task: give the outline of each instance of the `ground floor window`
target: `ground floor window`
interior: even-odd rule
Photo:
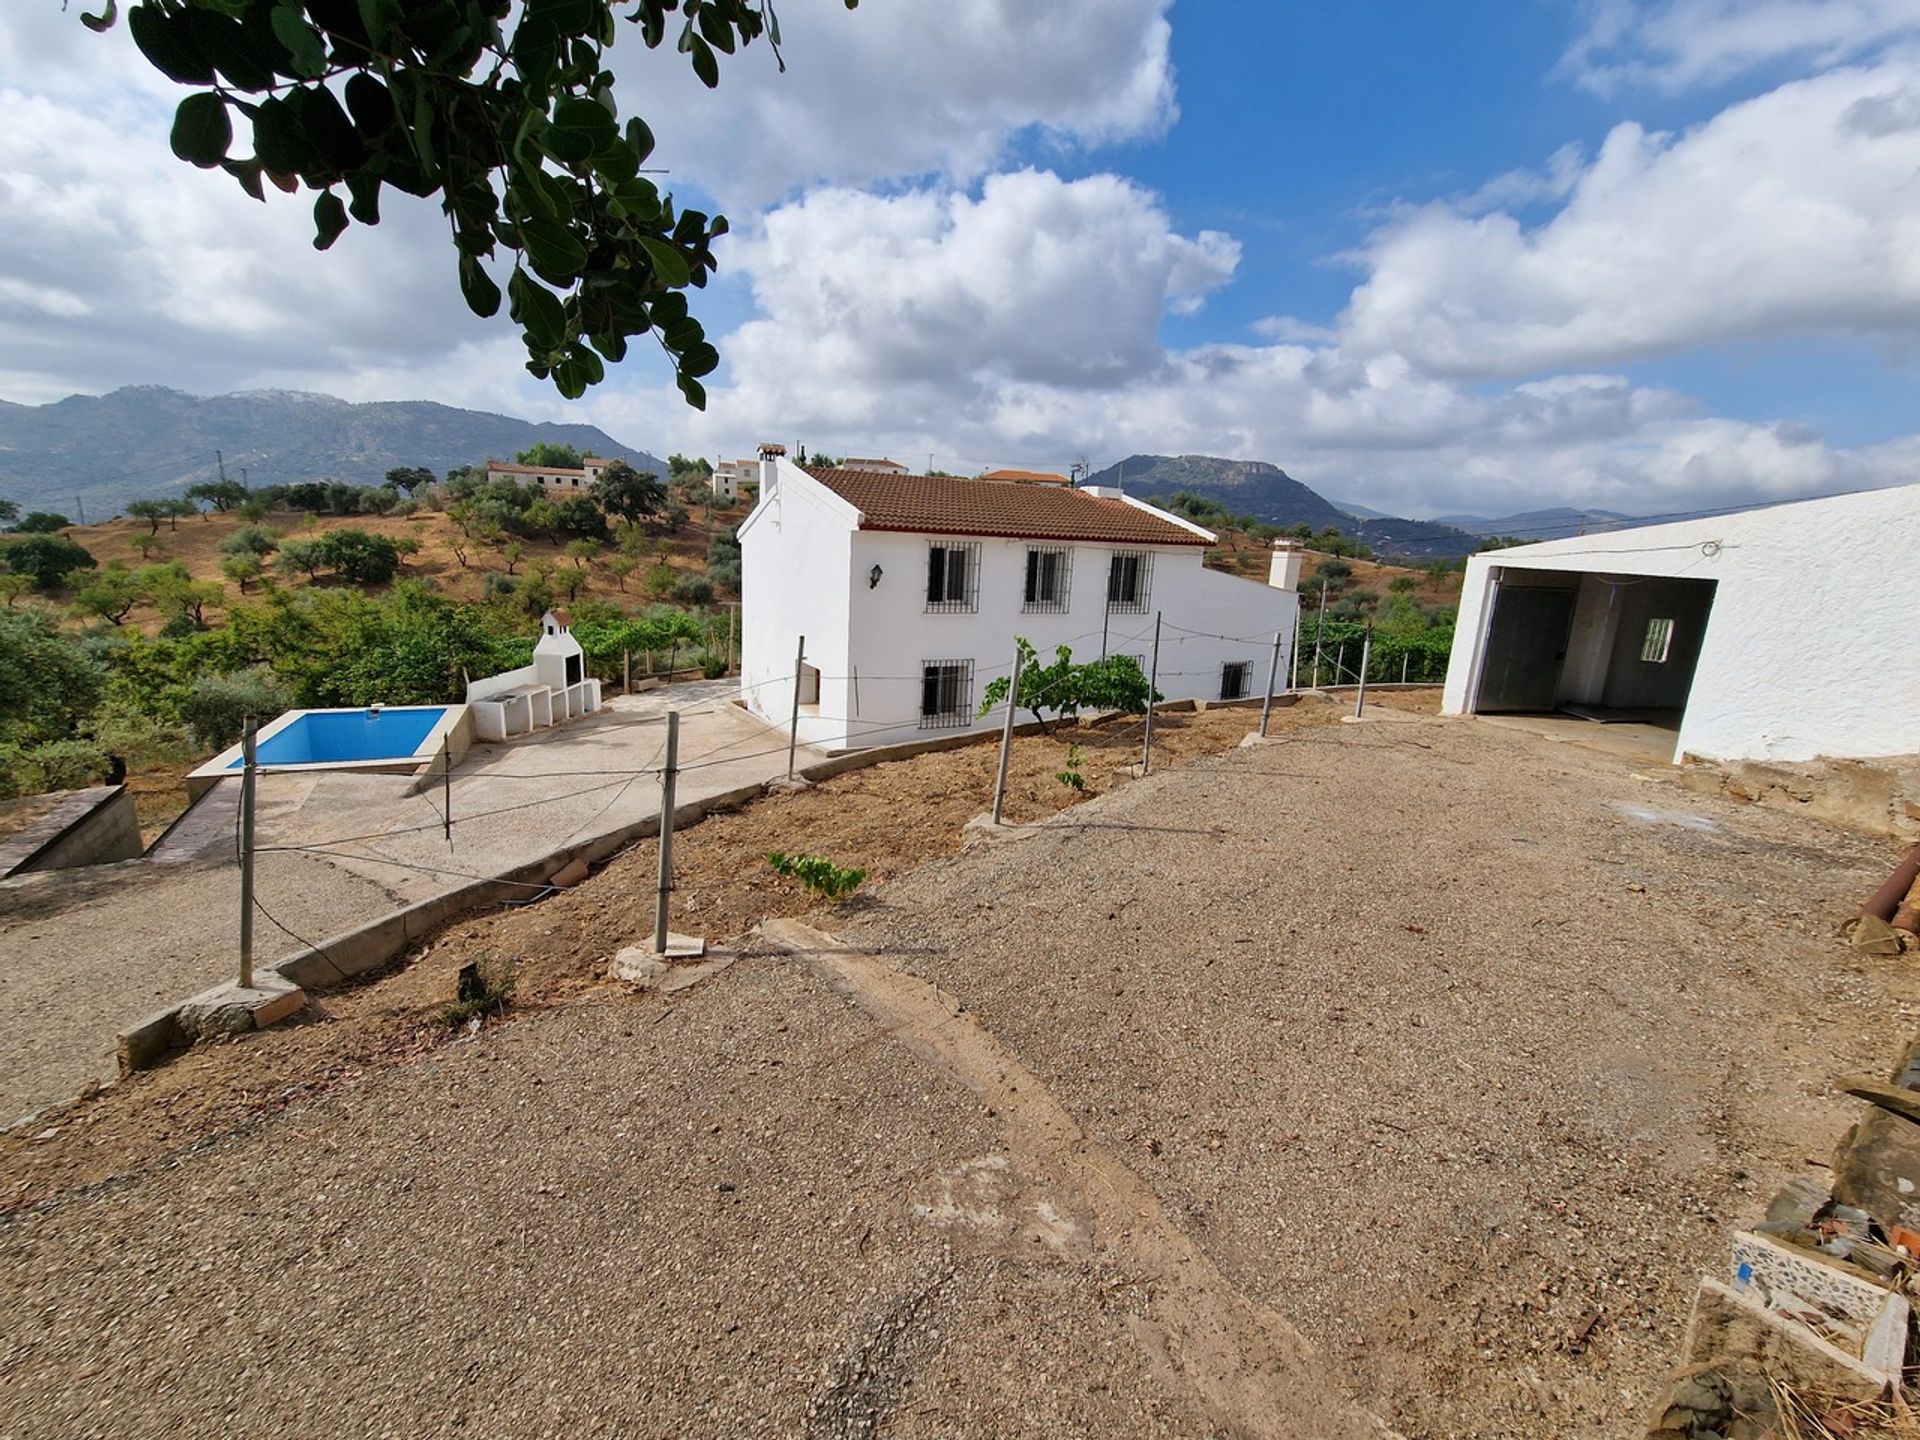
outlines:
[[[1250,690],[1252,664],[1248,661],[1242,661],[1223,664],[1220,697],[1224,700],[1235,700],[1245,698]]]
[[[1640,655],[1642,662],[1665,663],[1669,657],[1674,625],[1673,618],[1654,618],[1649,620]]]
[[[919,724],[922,729],[965,727],[972,717],[973,660],[928,660],[923,666],[921,703]]]
[[[803,662],[799,668],[799,693],[798,700],[800,705],[818,705],[820,701],[820,670],[815,666]]]

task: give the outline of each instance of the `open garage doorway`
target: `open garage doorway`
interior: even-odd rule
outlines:
[[[1642,725],[1677,732],[1684,716],[1714,600],[1714,580],[1514,568],[1498,573],[1473,709],[1482,714],[1564,714],[1595,722]]]

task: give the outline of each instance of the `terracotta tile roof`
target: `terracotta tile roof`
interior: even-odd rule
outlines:
[[[489,461],[486,466],[487,470],[508,473],[533,474],[547,474],[585,477],[586,469],[554,466],[534,466],[512,463]]]
[[[1016,481],[1064,485],[1068,483],[1067,477],[1053,472],[1042,472],[1020,469],[997,469],[982,473],[978,478],[986,480],[1007,481]]]
[[[1082,490],[1021,482],[856,471],[844,469],[808,469],[807,473],[861,512],[860,529],[1006,538],[1085,541],[1130,544],[1207,545],[1206,537],[1117,499],[1093,496]]]

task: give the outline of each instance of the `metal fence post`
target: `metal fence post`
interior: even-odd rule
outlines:
[[[451,770],[450,737],[443,738],[443,830],[447,842],[451,845]]]
[[[1335,674],[1333,683],[1337,685],[1343,683],[1342,679],[1347,673],[1344,661],[1347,645],[1343,640],[1338,650],[1335,662]]]
[[[1267,737],[1274,689],[1276,683],[1282,640],[1282,632],[1276,631],[1273,647],[1267,689],[1263,701],[1259,733],[1263,737]]]
[[[658,887],[654,939],[655,954],[665,955],[668,947],[668,920],[669,898],[672,887],[672,846],[674,826],[679,715],[677,711],[669,711],[666,718],[667,728],[662,784],[662,805],[660,818]]]
[[[1316,629],[1312,677],[1312,689],[1320,689],[1320,672],[1325,616],[1328,593],[1328,582],[1323,580]]]
[[[1302,624],[1302,616],[1296,597],[1296,610],[1293,631],[1293,642],[1289,656],[1289,693],[1298,690],[1298,665]]]
[[[1156,611],[1155,626],[1149,682],[1141,767],[1142,777],[1149,773],[1150,766],[1155,705],[1154,700],[1157,689],[1157,667],[1161,628],[1161,612]]]
[[[787,770],[787,779],[792,780],[794,776],[802,677],[804,666],[804,648],[805,638],[802,634],[798,640],[793,685]]]
[[[632,694],[631,661],[631,649],[626,647],[623,651],[623,694]]]
[[[1364,711],[1367,679],[1371,650],[1373,628],[1370,623],[1365,630],[1363,641],[1363,648],[1356,700],[1355,718],[1360,717]]]
[[[1404,685],[1408,682],[1408,670],[1410,658],[1410,652],[1405,652],[1403,656],[1401,683]]]
[[[241,889],[239,983],[244,990],[253,987],[253,936],[256,757],[256,721],[251,715],[245,719],[242,743],[243,768],[240,803],[240,871]]]
[[[1008,776],[1015,714],[1020,695],[1020,685],[1023,669],[1024,652],[1017,647],[1009,689],[992,811],[992,823],[997,825],[1001,824],[1004,810],[1004,799]]]

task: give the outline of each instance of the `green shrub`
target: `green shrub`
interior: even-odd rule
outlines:
[[[0,799],[80,788],[100,782],[109,771],[110,763],[106,752],[94,742],[81,740],[56,740],[33,746],[0,745]]]
[[[801,854],[789,855],[775,850],[768,854],[768,862],[776,873],[799,880],[811,894],[831,900],[838,900],[851,893],[865,880],[867,873],[864,869],[841,867],[822,857]]]
[[[1083,771],[1083,748],[1077,744],[1070,744],[1064,769],[1056,773],[1054,778],[1064,785],[1077,791],[1085,791],[1086,781]]]
[[[227,556],[244,555],[262,558],[275,552],[280,547],[277,533],[261,524],[244,524],[223,539],[218,546],[219,553]]]
[[[12,573],[29,576],[38,590],[50,591],[62,588],[74,571],[96,569],[96,560],[86,549],[65,536],[50,534],[34,534],[25,539],[12,540],[0,548],[0,559]]]
[[[198,744],[215,751],[231,745],[242,737],[247,716],[252,716],[262,726],[291,706],[291,698],[270,671],[260,668],[229,674],[203,674],[198,677],[180,707],[182,717]]]
[[[714,598],[714,585],[706,576],[687,574],[681,576],[674,581],[670,593],[674,600],[683,604],[702,605],[711,604]]]

